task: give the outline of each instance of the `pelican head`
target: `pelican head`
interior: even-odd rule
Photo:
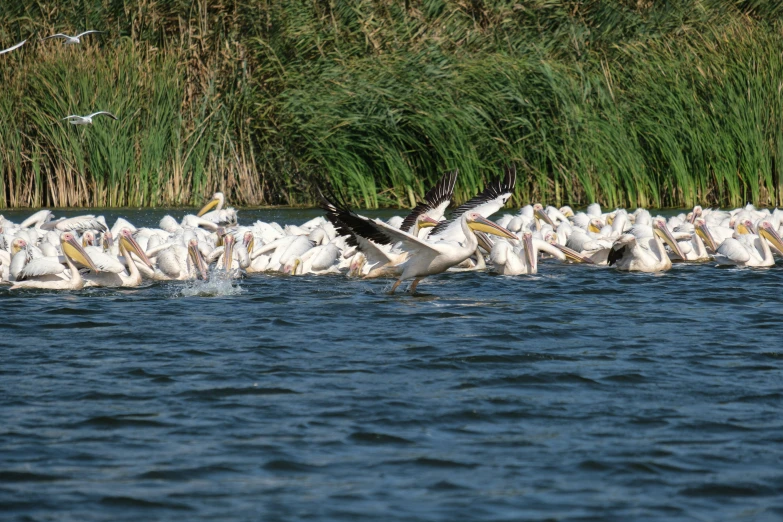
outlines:
[[[588,227],[588,231],[591,232],[596,233],[600,233],[602,228],[603,228],[603,223],[600,219],[596,218],[592,218],[589,222]]]
[[[249,253],[252,253],[254,246],[254,236],[252,232],[246,231],[243,236],[243,244]]]
[[[12,256],[16,254],[27,247],[28,244],[27,241],[22,238],[15,238],[11,244],[11,254]]]
[[[574,213],[570,206],[564,206],[559,209],[559,211],[567,218],[572,218],[574,215]]]
[[[213,195],[211,200],[203,207],[198,211],[197,216],[199,217],[205,214],[211,210],[214,209],[220,210],[223,207],[225,199],[223,193],[217,192],[213,194]]]
[[[699,217],[694,220],[694,225],[696,233],[702,240],[705,244],[707,248],[711,249],[715,253],[717,250],[718,246],[707,226],[705,219]]]
[[[736,233],[741,234],[751,234],[756,233],[752,222],[748,219],[744,219],[736,223],[734,227]]]
[[[420,229],[425,228],[434,227],[438,225],[439,221],[436,220],[425,214],[418,217],[416,223],[417,227],[416,231],[418,232]]]
[[[107,230],[103,235],[102,243],[104,252],[105,251],[109,251],[113,246],[114,242],[112,234],[110,230]]]
[[[767,220],[765,220],[758,224],[758,234],[769,242],[774,249],[783,255],[783,241],[771,222]]]
[[[667,227],[666,222],[663,218],[655,218],[652,224],[654,234],[664,241],[680,259],[685,259],[685,256],[682,252],[678,244]]]
[[[135,239],[129,229],[123,228],[120,233],[120,237],[119,241],[121,246],[129,253],[135,254],[145,265],[151,269],[153,269],[153,265],[144,251]],[[133,260],[128,260],[129,264]]]
[[[465,216],[469,228],[490,234],[511,239],[518,240],[517,236],[508,230],[487,219],[477,212],[468,212]]]
[[[198,240],[194,237],[189,240],[188,245],[188,255],[193,265],[204,280],[208,279],[207,270],[207,265],[199,249]]]
[[[95,236],[93,232],[88,230],[82,235],[82,246],[84,247],[89,246],[93,246],[95,241]]]
[[[351,261],[348,275],[351,277],[357,277],[361,276],[362,270],[366,264],[367,260],[365,255],[361,253],[357,253]]]
[[[697,205],[696,204],[691,212],[688,217],[689,222],[694,223],[696,219],[701,217],[703,213],[703,210],[701,206]]]
[[[538,219],[547,223],[554,227],[556,226],[552,219],[547,215],[542,204],[537,203],[533,205],[534,215]]]
[[[61,245],[64,255],[70,259],[88,267],[95,272],[99,271],[96,266],[84,249],[82,245],[77,241],[73,233],[69,232],[64,232],[61,237]]]

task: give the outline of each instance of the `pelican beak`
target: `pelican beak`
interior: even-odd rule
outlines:
[[[224,266],[226,271],[229,272],[233,264],[233,252],[235,241],[233,235],[229,234],[224,236],[223,244],[224,242]]]
[[[128,253],[132,253],[136,255],[143,263],[151,269],[153,269],[153,265],[144,251],[137,242],[131,235],[122,235],[120,239],[120,243],[124,246]]]
[[[767,239],[773,248],[783,255],[783,241],[777,231],[773,227],[769,226],[760,226],[759,229],[759,235]]]
[[[213,198],[203,207],[201,208],[197,214],[198,218],[202,216],[218,205],[219,201],[217,198]]]
[[[349,277],[359,277],[366,263],[366,258],[362,253],[356,260],[352,261],[349,272]]]
[[[695,226],[695,230],[697,234],[704,242],[708,248],[715,252],[716,252],[718,247],[711,233],[707,227],[706,223],[699,222]]]
[[[740,234],[749,234],[753,232],[743,223],[738,223],[740,224],[736,224],[735,229],[736,232]]]
[[[439,222],[431,217],[424,215],[419,218],[418,223],[418,229],[433,227],[437,226]]]
[[[535,254],[533,246],[533,238],[532,233],[525,233],[522,240],[526,258],[528,265],[531,269],[536,266],[535,261]]]
[[[208,280],[207,270],[207,266],[202,254],[199,250],[197,242],[191,242],[188,246],[188,253],[190,257],[191,261],[196,269],[200,274],[203,280]]]
[[[105,235],[104,233],[103,240],[103,245],[104,251],[108,251],[113,247],[114,243],[113,237],[112,237],[111,233],[107,231]]]
[[[301,260],[298,256],[294,261],[293,266],[291,270],[290,275],[296,275],[297,270],[301,264]]]
[[[254,238],[252,235],[251,238],[247,241],[245,243],[246,248],[248,252],[248,254],[252,253],[254,248]]]
[[[546,214],[543,208],[537,208],[534,213],[537,218],[549,224],[554,228],[556,228],[556,226],[552,219]]]
[[[493,242],[489,236],[483,232],[478,231],[480,232],[476,232],[476,236],[478,241],[478,245],[487,252],[491,252],[493,246]]]
[[[99,270],[79,242],[77,242],[75,238],[71,237],[70,239],[61,242],[63,253],[71,259],[84,266],[88,267],[95,272]]]
[[[612,225],[615,218],[615,214],[608,214],[606,220],[607,224],[611,226]]]
[[[554,247],[560,250],[566,257],[569,261],[576,263],[595,264],[593,260],[590,258],[577,252],[572,249],[557,243],[552,243]]]
[[[673,237],[667,226],[656,221],[654,225],[654,230],[656,234],[666,243],[679,258],[684,260],[685,257],[680,248],[678,243]]]
[[[511,239],[518,240],[517,236],[508,230],[481,216],[477,216],[475,220],[468,221],[468,226],[472,229],[501,237],[505,237]]]
[[[600,233],[600,229],[594,224],[591,222],[588,226],[588,230],[591,232],[596,233]]]

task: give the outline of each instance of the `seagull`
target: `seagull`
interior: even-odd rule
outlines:
[[[86,116],[70,115],[63,119],[74,125],[85,125],[93,123],[93,117],[100,115],[106,115],[114,120],[118,120],[118,118],[112,114],[108,112],[104,111],[99,111]]]
[[[75,36],[71,36],[61,33],[49,36],[41,40],[46,40],[52,38],[61,38],[65,39],[64,45],[72,45],[81,43],[80,38],[85,35],[93,33],[102,33],[105,31],[89,30]]]
[[[4,50],[0,50],[0,55],[10,52],[20,47],[25,44],[27,40],[23,40],[23,41],[15,45]]]

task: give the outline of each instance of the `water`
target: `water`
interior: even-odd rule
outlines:
[[[338,276],[304,277],[253,276],[235,283],[160,283],[129,290],[93,289],[70,293],[0,291],[0,518],[10,520],[509,520],[780,520],[783,515],[783,453],[781,313],[783,265],[765,271],[679,265],[664,275],[623,274],[611,269],[544,264],[538,277],[506,277],[483,273],[445,274],[422,281],[415,296],[385,294],[389,281],[357,281]],[[243,222],[276,213],[283,222],[298,223],[318,212],[241,212]],[[121,212],[137,223],[161,214]]]

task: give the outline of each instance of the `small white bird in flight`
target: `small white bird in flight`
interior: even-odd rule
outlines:
[[[42,39],[42,41],[53,38],[61,38],[65,39],[64,45],[71,45],[78,44],[81,42],[80,38],[88,34],[95,33],[103,33],[103,31],[92,30],[88,30],[75,36],[71,36],[61,33],[55,34]]]
[[[99,111],[86,116],[74,115],[70,115],[63,119],[74,125],[85,125],[93,123],[93,117],[100,115],[105,115],[115,120],[119,120],[116,116],[108,112],[104,111]]]
[[[25,44],[27,40],[23,40],[23,41],[15,45],[4,50],[0,50],[0,55],[10,52],[20,47]]]

